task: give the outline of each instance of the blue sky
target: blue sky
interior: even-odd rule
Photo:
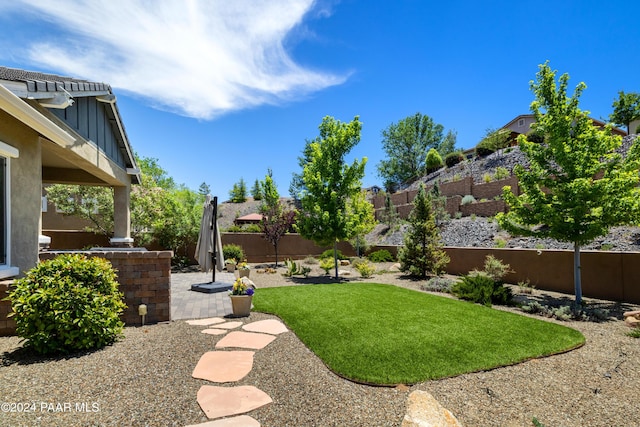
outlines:
[[[488,128],[499,128],[519,114],[528,113],[533,96],[528,85],[545,59],[560,73],[569,73],[571,90],[582,80],[588,85],[579,105],[596,118],[607,118],[617,92],[640,92],[640,24],[640,1],[458,1],[440,2],[421,0],[374,1],[250,0],[155,1],[123,0],[17,0],[0,2],[0,23],[3,35],[0,45],[0,65],[72,76],[112,84],[132,147],[140,156],[156,158],[176,181],[196,190],[203,181],[224,201],[233,185],[242,178],[250,186],[272,169],[281,196],[287,196],[292,172],[300,172],[297,160],[307,139],[314,139],[324,115],[348,122],[358,115],[363,123],[362,138],[348,159],[368,157],[363,186],[382,184],[375,167],[384,157],[380,133],[391,124],[419,111],[457,133],[459,148],[474,147]]]

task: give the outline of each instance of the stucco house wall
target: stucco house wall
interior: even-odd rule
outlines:
[[[10,159],[10,177],[11,185],[10,204],[11,208],[10,247],[7,248],[10,255],[10,263],[21,271],[31,268],[37,263],[38,253],[34,249],[34,244],[37,245],[39,233],[39,215],[26,215],[26,213],[38,212],[41,206],[40,189],[41,172],[39,135],[33,130],[0,109],[0,141],[19,150],[19,157]]]

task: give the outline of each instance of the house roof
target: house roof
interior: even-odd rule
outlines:
[[[15,85],[7,87],[18,96],[24,98],[31,96],[34,99],[50,97],[52,93],[56,93],[62,90],[67,92],[72,95],[83,96],[91,96],[87,93],[95,94],[96,92],[106,94],[111,94],[111,88],[108,84],[92,82],[86,80],[38,72],[29,71],[4,67],[0,66],[0,79],[7,82],[22,83],[22,87]]]
[[[503,126],[502,128],[508,128],[519,120],[522,119],[534,119],[535,116],[532,114],[520,114]],[[624,130],[614,126],[612,129],[613,133],[621,136],[625,136],[628,134]],[[600,127],[604,127],[607,123],[601,120],[590,118],[595,125]]]
[[[11,68],[0,66],[0,85],[4,86],[18,97],[35,106],[40,106],[46,108],[52,113],[51,117],[69,133],[80,137],[86,141],[95,144],[87,135],[78,135],[77,128],[75,129],[63,120],[56,121],[55,117],[60,118],[60,111],[74,104],[73,98],[88,98],[93,97],[98,101],[110,106],[104,109],[108,120],[112,126],[119,150],[124,160],[124,166],[132,176],[132,183],[140,183],[140,174],[116,102],[116,98],[109,84],[39,72]]]
[[[263,218],[264,217],[260,214],[256,213],[252,213],[241,217],[236,218],[236,221],[261,221]]]

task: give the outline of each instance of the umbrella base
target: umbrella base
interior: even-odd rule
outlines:
[[[191,285],[191,291],[206,293],[212,293],[223,292],[231,290],[234,284],[225,283],[221,282],[210,282],[208,283],[195,284]]]

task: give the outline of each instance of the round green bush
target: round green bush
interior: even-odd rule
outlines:
[[[442,167],[443,165],[443,160],[438,152],[435,148],[431,148],[428,152],[426,156],[426,161],[425,159],[426,167],[428,172],[432,172]]]
[[[236,244],[227,244],[223,246],[223,259],[225,260],[230,259],[234,259],[237,263],[241,262],[245,260],[245,255],[243,250],[241,246]]]
[[[458,151],[459,152],[453,152],[446,155],[444,160],[447,167],[452,167],[461,162],[465,159],[462,153]]]
[[[114,342],[122,334],[124,323],[119,317],[126,307],[123,301],[123,294],[119,291],[115,272],[110,262],[101,258],[88,258],[83,255],[66,254],[40,263],[27,273],[25,277],[16,281],[15,286],[8,296],[13,308],[12,315],[17,324],[16,333],[26,340],[26,345],[41,354],[64,353],[101,348]]]
[[[384,249],[379,249],[381,250],[374,251],[367,255],[367,258],[372,262],[393,262],[396,260],[395,258],[388,250]]]

